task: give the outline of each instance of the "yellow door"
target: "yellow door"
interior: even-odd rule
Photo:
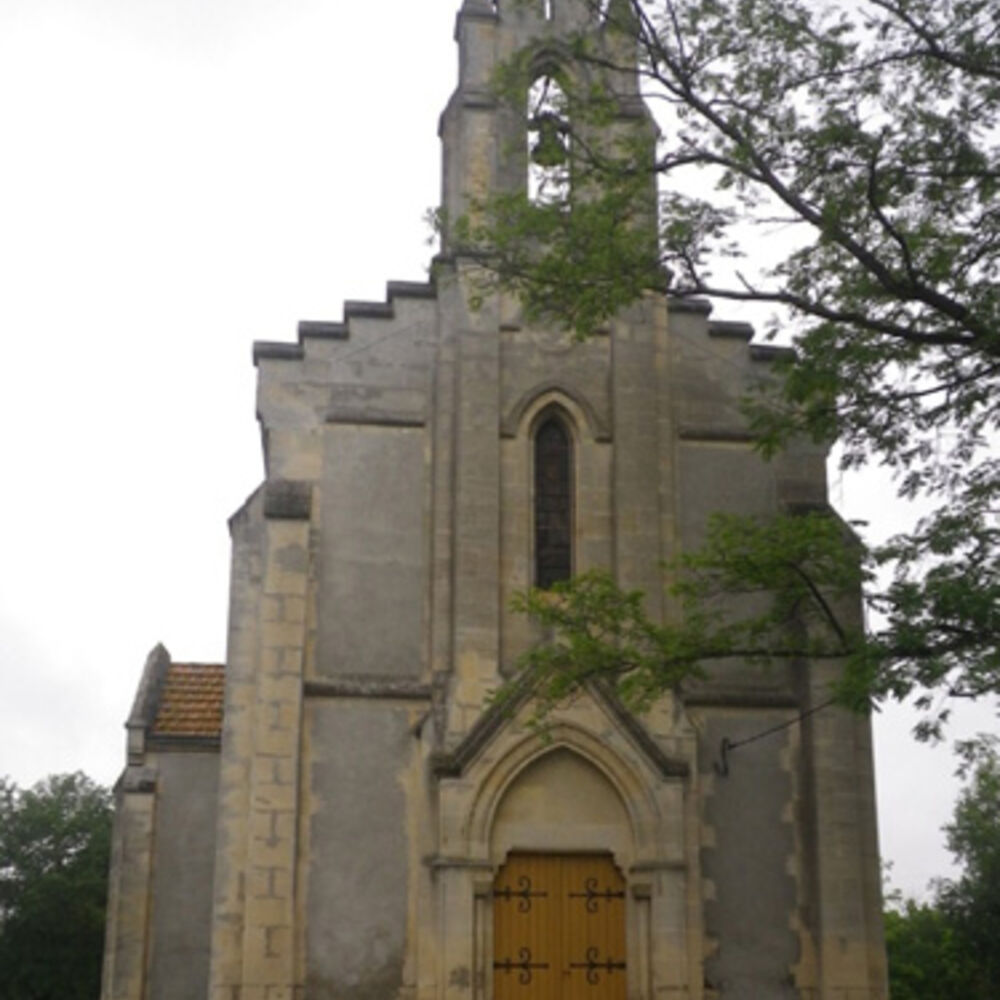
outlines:
[[[571,855],[511,854],[494,883],[494,1000],[625,1000],[625,882],[609,855]]]

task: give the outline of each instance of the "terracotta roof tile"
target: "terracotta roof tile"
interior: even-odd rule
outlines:
[[[221,736],[224,692],[224,666],[215,664],[185,664],[171,663],[166,674],[152,731],[155,736],[217,738]]]

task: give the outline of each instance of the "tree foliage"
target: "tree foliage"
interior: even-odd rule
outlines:
[[[960,930],[967,954],[975,961],[977,995],[995,997],[1000,995],[1000,740],[994,738],[977,741],[967,748],[967,770],[971,775],[969,783],[960,796],[951,822],[946,829],[948,847],[963,868],[959,879],[942,881],[938,888],[939,905]]]
[[[933,692],[972,698],[1000,691],[1000,461],[994,455],[1000,415],[1000,7],[996,0],[617,0],[592,6],[600,32],[586,31],[568,44],[563,71],[572,181],[561,198],[533,202],[517,190],[482,201],[454,227],[453,245],[482,261],[492,284],[519,294],[529,317],[573,327],[584,337],[646,291],[767,305],[775,311],[770,332],[794,341],[794,356],[779,363],[780,389],[746,401],[748,418],[765,455],[801,436],[840,444],[846,468],[876,461],[894,470],[902,497],[919,500],[926,513],[914,528],[864,552],[867,600],[883,625],[864,643],[834,635],[848,661],[848,688],[858,700],[916,695],[930,708]],[[618,83],[630,74],[636,53],[642,93],[661,128],[653,149],[647,131],[624,128]],[[526,55],[507,66],[498,81],[499,90],[521,105],[533,63]],[[934,732],[946,711],[926,722],[925,733]],[[770,266],[759,266],[761,245],[772,255]]]
[[[961,866],[959,878],[937,881],[933,903],[919,904],[912,900],[900,901],[886,913],[886,939],[892,1000],[991,1000],[1000,994],[1000,794],[1000,758],[997,739],[982,739],[967,747],[965,772],[971,778],[958,800],[951,823],[946,828],[949,849]]]
[[[24,791],[7,779],[0,779],[0,1000],[95,1000],[99,992],[110,843],[111,813],[110,794],[81,773],[52,776]]]
[[[974,993],[975,963],[965,948],[965,943],[950,919],[938,906],[907,900],[884,914],[891,1000],[926,1000],[932,996],[936,1000],[976,1000],[977,996],[987,995]]]
[[[525,661],[543,711],[590,680],[612,681],[628,706],[639,711],[661,694],[702,673],[702,664],[709,661],[866,655],[865,637],[858,622],[848,626],[838,606],[857,592],[864,572],[841,522],[825,513],[815,512],[763,521],[719,513],[710,518],[704,546],[677,559],[670,596],[676,607],[667,624],[654,623],[646,612],[643,592],[621,590],[607,571],[595,570],[553,585],[549,590],[533,589],[514,598],[514,607],[539,621],[553,641],[541,643],[526,654]],[[734,595],[756,608],[756,613],[734,617],[729,611]]]

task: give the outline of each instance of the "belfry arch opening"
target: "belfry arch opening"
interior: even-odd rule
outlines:
[[[564,201],[570,192],[571,133],[566,92],[555,69],[546,69],[537,76],[528,91],[526,115],[527,121],[527,195],[532,202],[544,204]]]
[[[624,871],[633,852],[630,819],[619,792],[600,768],[574,750],[561,745],[528,762],[504,792],[495,812],[491,834],[491,854],[495,873],[492,891],[493,942],[492,975],[494,1000],[575,1000],[582,995],[600,1000],[625,1000],[628,969],[626,934],[627,895]]]

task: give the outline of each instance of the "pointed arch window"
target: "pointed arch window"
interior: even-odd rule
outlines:
[[[565,92],[554,72],[545,72],[536,78],[529,91],[527,111],[528,197],[532,202],[547,203],[562,201],[568,196],[570,187],[570,127],[567,112],[567,100]]]
[[[572,575],[572,445],[570,435],[564,423],[557,416],[549,415],[539,426],[534,439],[534,530],[535,552],[535,586],[546,589],[561,580],[567,580]]]

